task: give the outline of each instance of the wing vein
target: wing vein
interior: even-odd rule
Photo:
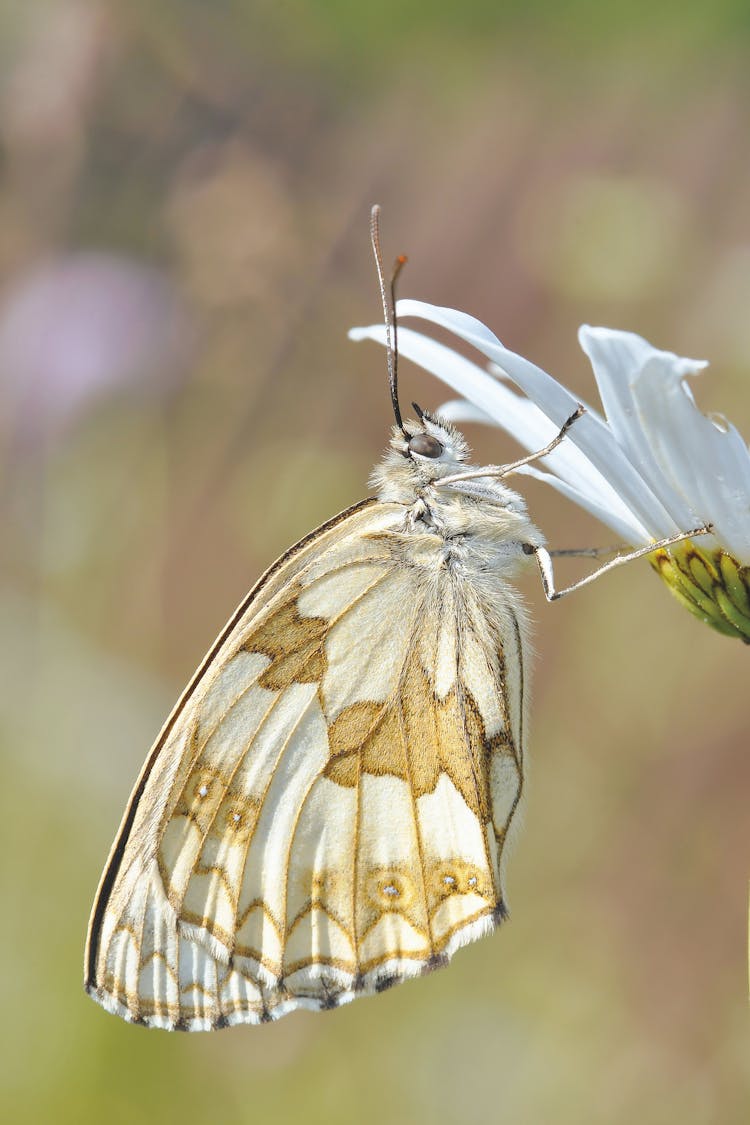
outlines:
[[[244,763],[250,750],[276,707],[284,696],[284,692],[277,692],[273,697],[265,711],[258,725],[248,741],[238,756],[236,761],[229,774],[222,799],[213,810],[208,821],[204,838],[208,836],[222,807],[224,800],[229,792],[238,771]],[[286,743],[279,750],[276,760],[277,765]],[[191,773],[198,760],[197,755],[191,766]],[[272,779],[275,766],[270,773]]]
[[[296,718],[293,726],[288,733],[276,757],[276,761],[270,773],[259,802],[259,812],[248,838],[245,850],[245,864],[256,833],[270,788],[280,763],[293,737],[304,718],[308,713],[313,703],[317,702],[317,695],[313,695],[307,701]],[[239,898],[235,914],[235,930],[237,925],[239,905]],[[280,926],[276,925],[277,931]],[[245,869],[243,864],[243,874]]]
[[[519,672],[519,745],[516,751],[511,730],[511,744],[514,748],[514,753],[519,775],[519,783],[515,798],[507,816],[503,844],[507,838],[510,827],[522,795],[524,781],[523,758],[523,710],[524,676],[522,644],[520,626],[516,614],[511,607],[508,607],[513,624],[516,643],[517,658],[516,662]],[[507,678],[503,676],[503,691],[506,708],[506,712],[510,717],[509,705],[510,701],[507,694]],[[498,868],[502,856],[498,855]]]
[[[420,868],[422,888],[422,893],[429,946],[431,955],[435,953],[435,945],[433,935],[433,929],[428,900],[428,882],[424,856],[424,845],[421,829],[413,774],[406,734],[406,727],[402,701],[399,697],[398,707],[399,725],[401,734],[407,778],[413,813],[417,850]]]
[[[288,916],[289,892],[289,874],[292,852],[302,814],[312,791],[322,775],[320,771],[314,775],[300,802],[291,828],[284,867],[286,885],[284,899],[285,907],[282,922],[282,930],[280,936],[281,942],[282,976],[285,956],[285,948],[287,935],[296,923],[301,912],[292,920],[292,926],[288,926],[287,922]]]
[[[472,752],[470,730],[466,712],[466,696],[462,671],[462,657],[466,627],[458,610],[458,598],[454,602],[456,613],[456,626],[458,634],[458,642],[456,650],[456,677],[457,701],[461,716],[464,738],[471,775],[474,784],[477,807],[481,814],[483,803],[481,797],[481,786],[477,771],[477,764]],[[498,898],[501,892],[490,854],[487,838],[487,821],[481,825],[482,842],[488,869]],[[501,677],[501,689],[505,696],[505,677]],[[467,612],[465,621],[470,622],[470,616]],[[506,715],[510,715],[506,705]]]
[[[354,845],[352,859],[352,935],[355,964],[355,974],[359,975],[360,969],[359,943],[357,919],[357,905],[359,866],[358,861],[360,848],[361,824],[361,817],[360,813],[362,765],[361,755],[357,755],[357,778],[355,790],[355,814],[353,836]]]
[[[358,594],[336,615],[328,620],[328,632],[352,611],[354,607],[365,599],[369,594],[386,580],[392,577],[391,572],[386,570],[364,589]]]
[[[225,709],[209,732],[197,748],[191,760],[183,782],[179,789],[172,790],[172,808],[177,807],[187,788],[205,750],[211,739],[220,729],[236,706],[257,683],[262,673],[262,669],[235,697]],[[264,715],[260,725],[256,730],[256,735],[267,715]]]

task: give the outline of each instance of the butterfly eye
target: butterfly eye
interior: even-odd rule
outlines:
[[[421,433],[416,435],[409,440],[409,451],[427,457],[436,458],[440,456],[443,451],[443,446],[436,438],[429,434],[425,433]]]

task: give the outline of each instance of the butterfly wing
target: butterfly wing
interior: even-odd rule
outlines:
[[[138,780],[101,881],[90,924],[86,958],[86,989],[110,1011],[152,1026],[197,1030],[279,1017],[294,1008],[328,1008],[443,964],[459,946],[489,931],[504,914],[500,866],[506,834],[520,797],[523,773],[523,630],[513,603],[480,590],[446,565],[443,540],[405,529],[402,506],[367,500],[337,517],[290,550],[258,583],[222,633],[168,720]]]

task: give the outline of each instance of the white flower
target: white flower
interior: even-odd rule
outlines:
[[[723,633],[750,641],[750,452],[738,431],[723,420],[706,418],[697,408],[686,379],[706,366],[705,362],[687,359],[657,349],[633,333],[583,326],[578,334],[581,345],[592,363],[605,416],[589,407],[557,448],[541,462],[546,469],[530,466],[520,470],[544,480],[600,519],[628,543],[637,547],[708,523],[715,534],[655,552],[649,559],[676,595],[693,613]],[[399,301],[399,356],[409,358],[454,388],[463,398],[443,406],[440,415],[454,421],[480,421],[503,427],[531,452],[546,445],[573,412],[579,400],[543,370],[507,348],[482,323],[467,314],[413,300]],[[431,338],[401,325],[409,317],[421,318],[452,332],[492,361],[487,370]],[[351,338],[386,341],[382,324],[350,331]],[[519,396],[503,380],[508,377],[528,396]]]

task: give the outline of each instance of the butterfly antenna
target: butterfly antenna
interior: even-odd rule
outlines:
[[[376,265],[386,328],[386,349],[390,391],[394,414],[397,426],[405,434],[398,398],[398,366],[397,321],[395,302],[395,288],[398,277],[407,260],[406,256],[401,255],[396,260],[391,278],[390,285],[386,285],[381,248],[379,223],[380,215],[380,208],[377,204],[372,207],[370,223],[371,242]]]

